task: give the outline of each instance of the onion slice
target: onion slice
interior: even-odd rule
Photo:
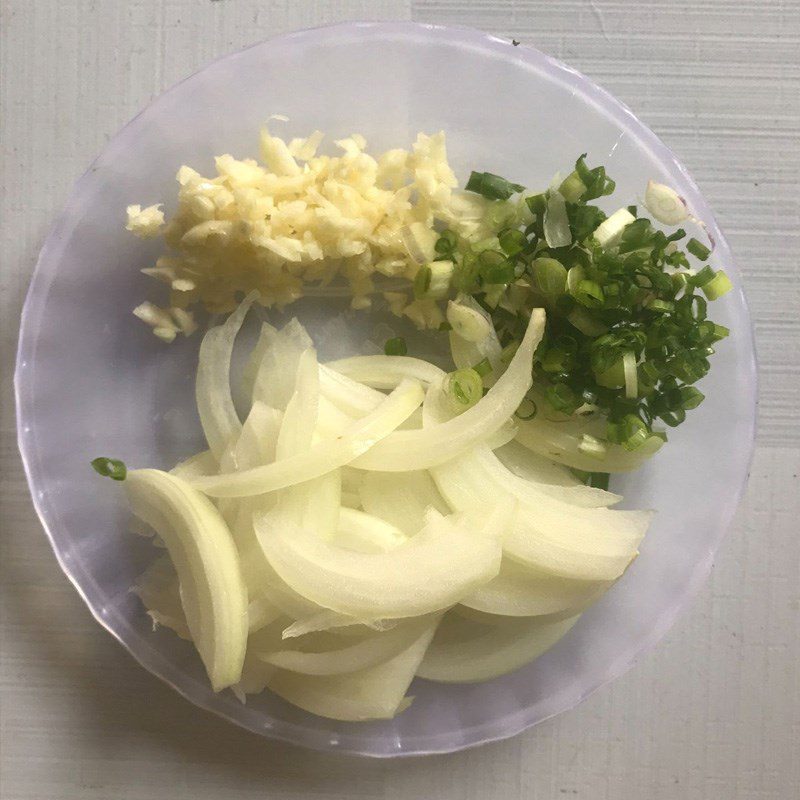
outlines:
[[[488,614],[515,617],[528,617],[569,612],[576,613],[594,601],[610,586],[611,582],[572,580],[523,567],[508,559],[504,559],[498,575],[467,598],[461,600],[461,605]]]
[[[381,471],[408,471],[428,468],[449,460],[485,439],[500,428],[512,415],[518,407],[531,385],[533,354],[540,341],[544,331],[545,314],[543,309],[534,309],[523,340],[505,372],[481,400],[461,414],[443,423],[425,427],[421,430],[409,430],[397,431],[378,443],[363,455],[353,461],[352,465],[360,468]],[[428,391],[435,391],[435,384]]]
[[[287,701],[309,712],[332,719],[351,721],[374,719],[390,719],[406,707],[405,694],[432,638],[436,623],[432,621],[426,630],[404,651],[382,664],[342,675],[313,676],[297,674],[280,669],[268,680],[268,687]]]
[[[258,296],[258,292],[252,292],[228,318],[223,325],[211,328],[203,338],[200,348],[196,385],[196,401],[202,427],[210,449],[218,461],[225,451],[241,432],[241,422],[235,409],[230,386],[230,367],[235,340],[250,307]]]
[[[241,674],[248,634],[246,589],[240,573],[239,558],[231,535],[221,516],[208,499],[179,478],[159,470],[143,469],[128,472],[125,487],[133,513],[156,530],[164,542],[177,573],[181,589],[181,598],[189,630],[209,676],[214,692],[237,683]]]
[[[441,495],[429,473],[424,470],[399,473],[365,472],[359,487],[359,494],[364,510],[392,524],[409,536],[413,536],[422,528],[428,508],[433,508],[443,514],[449,514],[450,510]]]
[[[392,390],[404,379],[411,379],[427,385],[444,376],[444,371],[429,362],[416,358],[405,356],[375,356],[359,356],[328,362],[326,366],[353,380],[378,390]]]
[[[490,626],[450,614],[442,622],[417,672],[419,676],[430,680],[448,683],[465,683],[482,681],[514,671],[536,658],[549,649],[570,630],[577,620],[577,616],[564,620],[554,620],[547,618],[517,620]]]
[[[324,441],[314,446],[310,450],[271,464],[239,472],[193,479],[193,486],[204,493],[217,497],[243,497],[261,494],[310,480],[351,462],[397,428],[422,403],[423,393],[420,384],[404,380],[374,411],[355,423],[337,439]]]
[[[447,608],[496,575],[500,566],[500,534],[504,529],[503,518],[507,518],[506,509],[499,509],[489,517],[482,531],[470,530],[463,521],[444,517],[433,510],[429,511],[425,527],[406,543],[387,553],[366,554],[349,551],[324,541],[305,529],[289,525],[267,526],[263,518],[255,518],[256,530],[262,547],[273,568],[292,589],[316,604],[356,618],[398,618],[416,616]]]
[[[315,634],[303,638],[302,644],[303,650],[279,650],[260,654],[261,660],[278,668],[306,675],[341,675],[372,667],[385,662],[407,649],[418,639],[425,630],[430,628],[432,620],[428,616],[401,622],[396,627],[384,632],[373,632],[354,641],[338,639],[343,646],[333,649],[326,648],[309,652],[307,648],[314,646]],[[315,637],[326,641],[324,637]]]

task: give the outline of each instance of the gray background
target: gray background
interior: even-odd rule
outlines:
[[[0,795],[4,800],[119,800],[285,798],[416,800],[506,800],[549,798],[660,800],[795,798],[800,784],[800,525],[798,430],[800,395],[800,202],[800,4],[795,0],[608,0],[421,0],[414,2],[323,0],[0,0],[0,501],[2,596]],[[59,570],[32,511],[16,449],[11,375],[20,309],[38,250],[72,183],[118,128],[159,92],[217,56],[293,28],[358,18],[398,18],[475,26],[538,47],[574,65],[625,101],[669,144],[694,174],[725,228],[743,271],[754,318],[761,365],[760,432],[749,490],[707,585],[665,640],[627,675],[576,709],[513,740],[455,756],[388,764],[322,756],[270,744],[197,711],[143,671],[97,626]]]

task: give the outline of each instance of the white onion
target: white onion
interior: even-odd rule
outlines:
[[[510,418],[521,402],[531,385],[533,354],[543,334],[545,317],[543,309],[534,309],[523,340],[505,372],[481,400],[465,412],[441,424],[426,427],[422,430],[397,431],[375,445],[366,453],[353,461],[352,465],[364,469],[383,471],[404,471],[428,468],[452,458],[483,440],[497,430]]]
[[[310,480],[351,462],[397,428],[421,404],[423,393],[420,384],[404,381],[377,409],[354,424],[336,440],[320,442],[310,450],[271,464],[236,473],[195,478],[192,483],[199,490],[216,497],[243,497],[261,494]]]
[[[241,424],[233,402],[230,385],[230,367],[235,340],[249,308],[258,296],[258,292],[252,292],[228,318],[224,324],[210,329],[203,338],[200,349],[196,383],[196,401],[202,427],[210,448],[218,460],[241,432]]]
[[[537,657],[547,650],[566,634],[575,623],[579,617],[554,621],[547,618],[522,619],[490,626],[450,614],[441,624],[418,670],[418,675],[431,680],[449,683],[459,683],[483,681],[514,671]]]
[[[315,676],[301,675],[279,669],[268,681],[269,688],[287,701],[307,711],[327,718],[351,721],[371,719],[389,719],[396,715],[404,705],[404,697],[434,633],[436,623],[432,622],[429,626],[407,649],[384,663],[344,675]]]
[[[296,673],[307,675],[341,675],[372,667],[385,662],[398,655],[412,645],[426,629],[430,629],[433,620],[427,617],[406,621],[385,632],[372,632],[354,641],[339,638],[340,647],[335,649],[326,648],[310,652],[302,650],[281,650],[259,654],[261,660],[276,667]],[[303,639],[303,648],[316,645],[314,634]],[[320,639],[325,644],[326,638]]]
[[[367,554],[348,551],[321,540],[307,530],[287,524],[266,528],[263,519],[256,518],[255,524],[260,543],[273,568],[292,589],[318,605],[358,618],[398,618],[415,616],[446,608],[496,574],[500,564],[500,543],[488,530],[497,524],[496,517],[489,520],[484,531],[479,533],[429,510],[426,524],[420,532],[406,543],[387,553]]]
[[[572,580],[524,567],[508,559],[504,559],[499,574],[489,582],[461,601],[462,605],[488,614],[518,617],[556,614],[570,611],[575,613],[594,601],[612,583],[595,581]]]
[[[368,553],[388,552],[405,543],[408,537],[401,528],[393,524],[390,519],[386,516],[353,509],[341,508],[338,524],[334,539],[336,546],[357,552]]]
[[[223,519],[210,501],[182,480],[159,470],[145,469],[129,471],[124,484],[133,513],[156,530],[166,545],[180,582],[182,604],[189,630],[215,692],[238,682],[241,673],[248,636],[246,590],[240,574],[239,557],[230,533]]]
[[[357,382],[379,390],[392,390],[404,379],[411,379],[427,385],[444,376],[444,371],[427,361],[406,356],[371,355],[373,356],[359,356],[328,362],[327,367]]]
[[[427,508],[433,508],[443,514],[449,513],[449,509],[428,472],[420,470],[399,473],[365,472],[359,487],[359,493],[362,505],[365,511],[391,523],[407,535],[412,536],[422,528]]]

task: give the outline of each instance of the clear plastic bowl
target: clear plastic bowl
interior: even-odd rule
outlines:
[[[219,60],[159,97],[113,139],[77,185],[41,253],[23,313],[16,378],[19,441],[34,502],[61,565],[98,620],[139,662],[193,702],[255,732],[309,747],[379,757],[452,751],[513,735],[576,704],[598,687],[625,672],[642,651],[659,640],[705,577],[741,494],[753,445],[756,381],[751,328],[739,278],[727,244],[697,186],[674,156],[627,108],[572,69],[532,49],[471,30],[402,23],[353,23],[289,34]],[[155,631],[128,587],[152,554],[147,544],[127,532],[127,515],[119,488],[93,474],[88,462],[97,455],[119,456],[132,465],[168,466],[200,446],[192,387],[198,337],[165,347],[131,316],[131,306],[153,294],[153,283],[138,272],[157,255],[157,248],[124,232],[124,206],[175,198],[174,173],[182,162],[210,170],[213,155],[226,152],[242,157],[256,153],[258,129],[271,113],[287,114],[286,134],[297,135],[320,128],[332,139],[360,131],[376,150],[408,145],[418,131],[446,130],[451,161],[463,180],[471,168],[490,170],[535,187],[547,185],[556,169],[567,169],[583,151],[592,163],[604,163],[617,182],[619,202],[635,202],[650,177],[677,188],[717,242],[712,264],[725,267],[737,289],[713,307],[714,319],[733,330],[721,345],[702,389],[709,397],[671,437],[669,445],[642,471],[616,482],[630,505],[660,510],[638,558],[620,583],[548,654],[515,673],[484,684],[445,686],[417,680],[413,707],[392,721],[354,724],[324,720],[299,711],[267,693],[243,705],[229,692],[214,695],[191,648],[167,631]],[[356,347],[375,320],[344,313],[334,302],[306,301],[296,311],[323,340],[323,357]]]

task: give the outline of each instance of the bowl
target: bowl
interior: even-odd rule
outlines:
[[[452,751],[507,737],[574,706],[597,688],[626,672],[638,655],[661,638],[704,579],[743,490],[753,445],[756,380],[750,320],[730,250],[696,184],[671,152],[625,106],[577,72],[531,48],[471,30],[405,23],[350,23],[284,35],[223,58],[164,93],[116,135],[78,183],[42,249],[23,312],[16,375],[19,444],[35,506],[61,566],[98,620],[146,668],[194,703],[259,734],[313,748],[374,756],[404,756]],[[625,202],[635,202],[650,177],[676,187],[717,243],[711,263],[727,270],[737,288],[713,307],[715,320],[731,328],[731,336],[720,344],[710,374],[700,386],[708,398],[671,437],[669,445],[639,472],[615,481],[629,505],[660,510],[635,562],[624,577],[553,650],[521,670],[485,684],[444,686],[417,680],[411,689],[417,701],[394,721],[341,723],[311,716],[266,693],[243,705],[229,692],[214,694],[191,647],[163,629],[155,632],[129,587],[153,554],[149,545],[129,533],[127,514],[118,486],[100,480],[88,466],[92,457],[111,454],[135,466],[167,466],[199,448],[200,432],[194,409],[192,385],[199,337],[164,346],[131,316],[131,307],[152,293],[151,281],[138,272],[156,257],[158,248],[123,231],[126,204],[149,204],[175,197],[174,174],[182,162],[210,170],[213,155],[226,152],[242,157],[256,153],[258,129],[274,113],[287,114],[286,136],[322,129],[332,139],[360,131],[375,150],[409,145],[418,131],[446,130],[451,163],[463,180],[471,168],[499,173],[532,187],[542,186],[586,151],[591,163],[605,163]],[[306,300],[291,309],[320,338],[322,358],[356,351],[376,319],[347,312],[334,301]]]

